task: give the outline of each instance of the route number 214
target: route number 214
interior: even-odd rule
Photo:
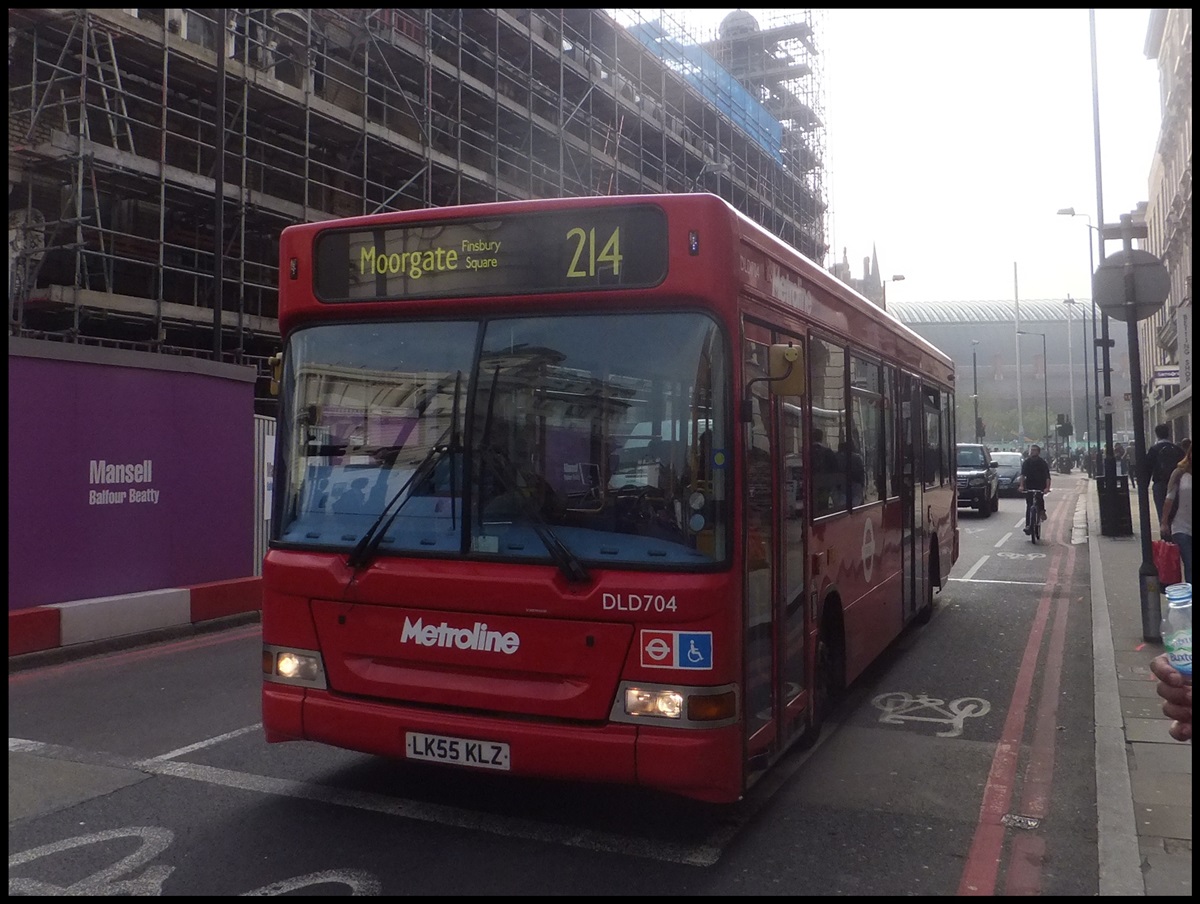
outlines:
[[[566,275],[570,278],[584,278],[595,277],[597,264],[611,264],[613,276],[620,276],[620,265],[623,257],[620,250],[620,227],[615,228],[597,255],[596,228],[585,230],[577,226],[567,232],[567,239],[575,241],[575,251]],[[580,266],[586,262],[586,270]]]

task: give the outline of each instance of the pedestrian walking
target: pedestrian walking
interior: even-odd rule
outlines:
[[[1190,445],[1171,475],[1168,483],[1160,527],[1163,538],[1175,543],[1179,549],[1184,581],[1192,584],[1192,454]]]
[[[1168,483],[1173,472],[1183,456],[1183,449],[1170,439],[1170,427],[1166,424],[1158,424],[1155,428],[1156,442],[1147,450],[1139,476],[1143,486],[1149,483],[1159,519],[1163,517],[1163,509]]]

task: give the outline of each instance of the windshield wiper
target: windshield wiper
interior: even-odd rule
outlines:
[[[406,493],[418,477],[426,473],[437,459],[442,455],[461,451],[457,426],[462,374],[461,370],[456,373],[454,401],[452,407],[452,420],[437,442],[431,447],[413,472],[387,503],[352,551],[346,562],[354,570],[361,568],[373,557],[389,527],[412,496]],[[403,499],[389,515],[389,511],[402,497]],[[453,480],[454,462],[451,461],[451,476]],[[452,440],[447,446],[446,439]]]
[[[483,449],[480,453],[484,461],[517,499],[528,518],[531,526],[561,571],[568,580],[575,583],[586,583],[592,579],[580,559],[560,538],[538,509],[521,484],[515,467],[507,457],[498,451]]]
[[[448,445],[441,442],[432,446],[414,471],[394,495],[359,541],[349,556],[347,562],[355,570],[366,564],[378,548],[387,529],[411,496],[406,497],[389,516],[389,509],[402,497],[418,477],[423,475],[431,463],[439,456],[452,450]]]
[[[493,370],[479,452],[480,458],[509,489],[518,496],[535,532],[557,565],[570,582],[583,583],[590,581],[590,575],[576,554],[561,540],[521,488],[516,469],[508,457],[490,447],[495,402],[501,366],[496,365]],[[483,508],[481,500],[479,506],[479,529],[483,527]]]

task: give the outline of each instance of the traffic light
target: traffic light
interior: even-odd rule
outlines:
[[[1057,421],[1056,434],[1060,437],[1068,437],[1072,435],[1073,431],[1073,427],[1071,423],[1064,414],[1057,414]]]
[[[985,424],[981,418],[976,418],[976,435],[979,440],[985,437]]]

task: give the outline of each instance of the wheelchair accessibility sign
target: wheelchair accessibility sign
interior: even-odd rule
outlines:
[[[713,666],[712,653],[712,632],[685,632],[642,630],[641,635],[641,665],[646,668],[694,669],[710,670]]]

